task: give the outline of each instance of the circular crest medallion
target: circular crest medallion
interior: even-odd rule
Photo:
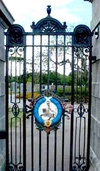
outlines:
[[[36,123],[38,127],[39,128],[43,129],[45,128],[49,128],[50,130],[53,129],[57,128],[57,127],[60,123],[63,112],[62,104],[60,102],[56,97],[51,97],[53,96],[48,97],[44,96],[43,98],[43,96],[39,98],[36,102],[33,109],[33,114],[35,118]]]

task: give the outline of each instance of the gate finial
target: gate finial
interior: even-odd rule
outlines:
[[[48,16],[50,16],[51,10],[51,5],[47,5],[47,12]]]

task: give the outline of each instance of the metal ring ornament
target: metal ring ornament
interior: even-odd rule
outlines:
[[[35,120],[38,126],[50,128],[54,127],[60,123],[63,112],[63,110],[62,105],[58,99],[54,97],[42,97],[38,99],[35,104],[33,110],[33,114],[35,118]],[[47,114],[46,112],[47,109]],[[51,108],[50,106],[51,104]],[[51,112],[53,113],[50,113]]]

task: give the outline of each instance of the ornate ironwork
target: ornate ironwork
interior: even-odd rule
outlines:
[[[87,168],[85,163],[80,164],[74,163],[72,169],[72,171],[87,171]]]
[[[24,171],[24,169],[22,165],[22,163],[19,163],[16,165],[12,163],[10,163],[9,166],[9,171]]]
[[[87,110],[81,102],[77,108],[77,112],[80,117],[82,117],[85,113],[86,112],[87,114]]]
[[[37,22],[36,26],[34,22],[32,24],[31,28],[32,28],[34,33],[37,34],[41,33],[44,34],[42,33],[46,34],[59,33],[64,33],[66,31],[67,25],[66,27],[66,23],[65,21],[63,25],[57,20],[56,19],[51,17],[50,15],[51,11],[51,7],[50,9],[51,6],[48,6],[47,10],[48,16],[45,18],[44,18],[38,22]]]
[[[28,120],[30,115],[31,117],[32,115],[33,114],[35,118],[35,122],[37,126],[37,129],[41,130],[45,130],[48,133],[50,133],[51,130],[56,130],[58,129],[61,122],[61,117],[64,115],[68,117],[69,119],[69,115],[67,114],[71,114],[73,109],[73,106],[71,105],[67,105],[66,100],[61,99],[59,96],[50,90],[46,90],[42,92],[41,95],[36,98],[32,100],[28,100],[30,101],[30,104],[28,105],[26,105],[26,113],[28,113],[32,112],[32,114],[28,114],[26,117]]]
[[[22,26],[16,24],[14,25],[13,25],[8,29],[7,34],[8,35],[7,38],[8,38],[7,41],[7,45],[12,47],[13,45],[13,47],[16,46],[23,46],[25,43],[25,38],[24,34],[25,32]]]
[[[49,168],[55,171],[59,170],[66,171],[64,170],[77,171],[87,171],[89,168],[89,143],[90,128],[89,122],[91,114],[90,113],[90,106],[91,98],[90,100],[91,87],[90,83],[91,79],[91,59],[91,42],[91,37],[92,35],[90,29],[84,25],[78,25],[73,32],[66,32],[67,27],[65,21],[63,24],[54,18],[51,17],[51,6],[47,5],[47,16],[36,23],[33,22],[31,27],[34,31],[30,32],[25,32],[22,26],[16,24],[11,26],[6,33],[7,38],[6,49],[6,58],[7,62],[6,69],[6,81],[7,103],[6,112],[10,122],[7,124],[9,133],[9,146],[7,146],[9,153],[9,166],[7,162],[7,170],[16,171],[36,170],[45,171],[49,171]],[[61,118],[61,125],[58,130],[59,122],[55,125],[55,129],[49,135],[51,127],[54,128],[51,124],[51,122],[43,122],[42,126],[37,122],[39,130],[37,131],[35,123],[38,119],[34,116],[39,112],[35,107],[37,101],[38,105],[43,97],[49,98],[51,96],[59,102],[60,102],[63,110],[63,113]],[[70,164],[69,168],[66,161],[68,148],[70,151]],[[52,160],[55,161],[51,163],[50,154],[52,155]],[[46,126],[46,133],[42,131]],[[70,149],[67,144],[67,140],[70,145]],[[44,159],[46,162],[46,166],[44,166]],[[32,37],[32,42],[28,37]],[[69,124],[71,129],[67,129]],[[70,79],[67,78],[68,73]],[[27,84],[29,80],[31,84]],[[60,112],[58,108],[56,112]],[[66,133],[70,130],[69,134]],[[9,97],[9,103],[7,102]],[[60,158],[61,164],[59,161]]]
[[[91,39],[90,41],[91,32],[89,28],[87,26],[83,25],[81,25],[77,26],[74,30],[74,41],[75,45],[79,45],[80,47],[80,45],[84,46],[88,46],[86,47],[91,46]]]
[[[47,7],[47,14],[50,15],[51,11],[51,6],[49,4]]]
[[[15,103],[12,108],[12,112],[15,117],[17,117],[20,111],[19,106]]]

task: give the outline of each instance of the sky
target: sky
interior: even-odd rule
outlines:
[[[77,26],[79,24],[84,24],[89,26],[90,28],[90,24],[92,16],[92,4],[87,1],[81,0],[15,0],[17,1],[11,0],[3,0],[3,1],[8,9],[12,15],[14,17],[15,21],[14,23],[19,24],[24,27],[25,31],[31,31],[30,25],[31,25],[33,21],[36,23],[41,19],[46,17],[47,16],[47,12],[46,11],[47,5],[51,5],[52,11],[51,10],[51,15],[54,19],[55,18],[61,22],[61,23],[66,22],[67,25]]]

